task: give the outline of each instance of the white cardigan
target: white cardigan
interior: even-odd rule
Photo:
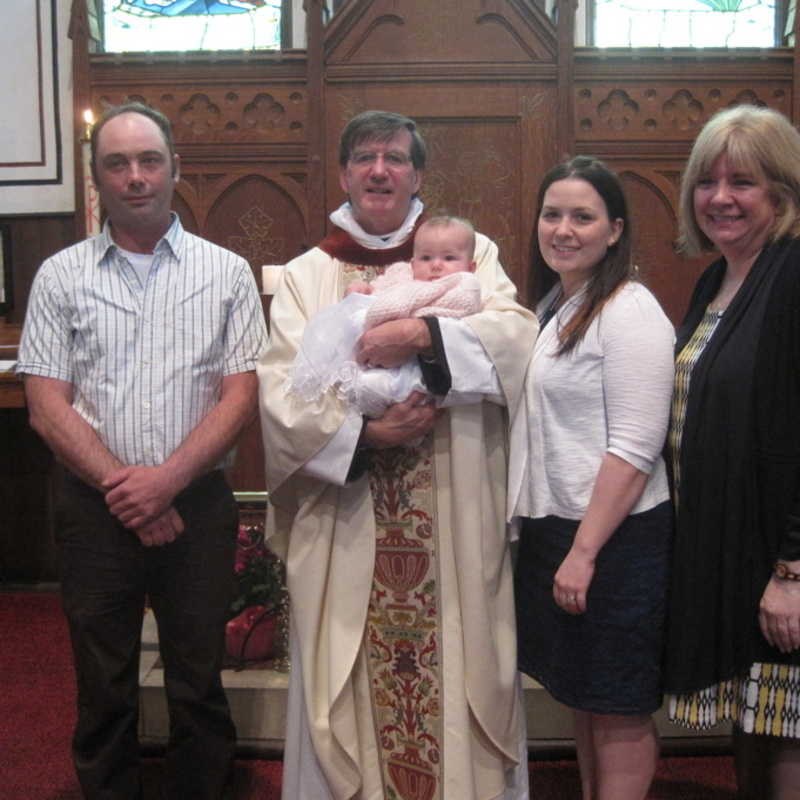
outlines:
[[[508,517],[543,517],[551,515],[579,521],[585,514],[602,459],[610,451],[650,476],[645,488],[631,513],[646,511],[669,497],[665,468],[661,453],[667,430],[674,375],[673,357],[674,331],[656,299],[641,283],[629,282],[616,292],[589,326],[582,341],[569,353],[557,357],[558,330],[568,321],[583,299],[583,289],[566,302],[540,333],[526,377],[524,400],[512,421],[510,460]],[[559,289],[558,284],[540,303],[537,314],[547,308]]]

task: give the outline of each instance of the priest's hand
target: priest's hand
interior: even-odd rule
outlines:
[[[782,652],[787,653],[800,648],[800,582],[782,579],[773,575],[767,584],[761,599],[759,609],[759,623],[764,636],[770,644]],[[795,572],[800,568],[800,562],[792,561],[789,569]]]
[[[401,319],[383,323],[365,332],[360,338],[356,346],[356,359],[360,365],[368,367],[397,367],[419,354],[433,356],[430,334],[427,324],[421,319]]]
[[[442,412],[433,403],[431,397],[415,390],[405,401],[389,406],[381,418],[368,421],[364,434],[364,441],[367,446],[378,449],[393,447],[411,442],[427,434],[433,427],[437,418]]]

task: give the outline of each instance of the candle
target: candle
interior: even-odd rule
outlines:
[[[94,119],[94,115],[91,109],[85,109],[83,113],[84,127],[82,141],[89,141],[91,137],[91,132],[95,121]]]
[[[86,109],[83,113],[84,128],[81,140],[82,170],[84,197],[86,236],[95,236],[101,231],[99,197],[91,175],[91,147],[90,143],[91,131],[94,121],[94,116],[91,109]]]

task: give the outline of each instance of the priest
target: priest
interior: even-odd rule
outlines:
[[[432,318],[393,320],[366,332],[358,344],[357,360],[368,367],[391,367],[417,358],[430,394],[416,392],[375,419],[363,418],[332,390],[311,403],[290,393],[291,370],[309,316],[341,299],[350,282],[370,280],[395,261],[410,260],[414,235],[424,212],[418,194],[425,166],[426,146],[413,120],[398,114],[369,110],[352,119],[341,136],[340,183],[349,200],[331,214],[332,231],[320,244],[287,265],[271,307],[271,342],[258,367],[267,479],[271,501],[267,528],[273,545],[286,562],[291,604],[291,672],[283,785],[284,800],[375,800],[409,798],[477,800],[527,798],[525,731],[517,673],[511,566],[505,524],[507,410],[515,408],[538,327],[533,315],[515,301],[516,289],[499,264],[497,245],[478,233],[475,256],[483,310],[463,319]]]

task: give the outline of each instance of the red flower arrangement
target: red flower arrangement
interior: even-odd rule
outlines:
[[[230,617],[236,616],[246,608],[257,605],[276,610],[284,604],[287,592],[285,586],[285,572],[283,562],[265,545],[263,530],[260,525],[249,525],[241,524],[238,532],[236,558],[234,568],[237,590],[230,607]]]
[[[262,526],[242,524],[239,528],[234,569],[237,590],[229,610],[229,620],[226,627],[226,649],[230,658],[234,659],[240,668],[246,661],[263,661],[275,655],[275,637],[285,626],[288,608],[288,593],[285,586],[285,571],[283,562],[265,545]]]

